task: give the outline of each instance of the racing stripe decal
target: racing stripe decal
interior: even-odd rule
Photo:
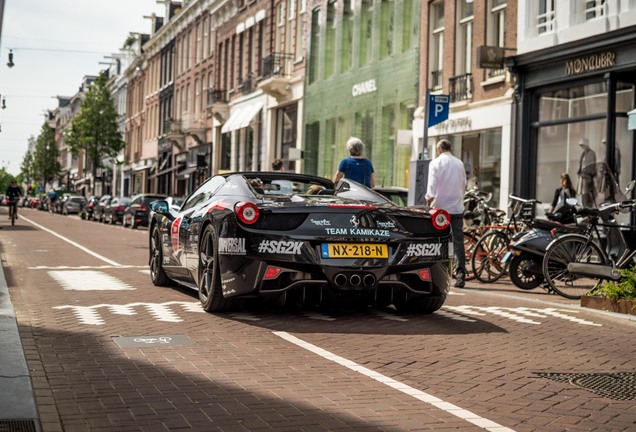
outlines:
[[[183,218],[179,217],[172,223],[171,230],[171,239],[172,245],[174,252],[177,252],[179,244],[179,230],[182,219]]]

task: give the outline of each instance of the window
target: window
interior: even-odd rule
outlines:
[[[380,60],[393,54],[393,44],[394,22],[395,18],[394,13],[394,2],[391,0],[382,0],[380,7],[380,17],[381,21],[380,26]]]
[[[332,76],[334,72],[334,67],[336,48],[336,18],[335,1],[330,1],[327,6],[326,29],[325,54],[324,73],[325,78]]]
[[[195,115],[199,113],[199,105],[200,89],[200,83],[199,79],[195,79],[194,92],[194,111]]]
[[[372,33],[373,29],[372,20],[373,12],[372,8],[373,4],[372,0],[362,0],[361,4],[360,21],[360,34],[359,65],[362,66],[367,64],[371,59]]]
[[[585,1],[585,19],[588,20],[594,19],[600,17],[604,15],[604,8],[605,0],[592,0],[590,1]]]
[[[298,8],[299,7],[298,15],[296,21],[296,33],[295,54],[295,58],[298,59],[302,57],[304,50],[304,22],[305,4],[306,0],[299,0]]]
[[[202,27],[203,29],[203,57],[206,58],[209,56],[209,36],[208,19],[206,16],[203,21]]]
[[[318,7],[312,11],[311,26],[310,53],[309,62],[309,70],[308,79],[309,85],[318,79],[318,74],[320,46],[320,25],[319,27],[321,11]]]
[[[458,3],[459,10],[458,19],[459,19],[458,26],[457,60],[456,58],[457,67],[456,72],[459,75],[471,73],[472,69],[472,41],[474,13],[473,12],[473,1],[463,0],[459,0]]]
[[[293,18],[295,15],[294,7],[295,8],[295,0],[288,0],[288,19],[286,20],[285,39],[285,51],[284,49],[285,54],[291,54],[294,40],[293,33],[293,26],[294,22]]]
[[[555,7],[554,0],[539,0],[539,8],[537,18],[537,30],[538,34],[542,34],[554,31]]]
[[[489,3],[488,28],[487,35],[488,41],[488,45],[492,46],[505,47],[506,33],[506,0],[490,0]],[[504,74],[504,68],[500,69],[488,69],[487,72],[488,77],[499,76]]]
[[[277,6],[276,17],[276,21],[277,23],[275,31],[275,46],[274,50],[275,52],[279,51],[283,49],[283,37],[284,21],[285,23],[284,16],[284,2],[280,2]]]
[[[340,51],[340,72],[343,73],[349,71],[352,66],[352,55],[351,55],[353,40],[353,21],[352,0],[344,0],[343,6],[342,31],[342,45]]]
[[[413,12],[415,11],[414,2],[415,0],[403,0],[402,19],[403,24],[402,31],[402,51],[406,51],[412,47],[416,37],[419,21],[417,21],[417,15]]]
[[[431,79],[429,87],[433,90],[442,90],[443,61],[444,41],[444,3],[441,1],[432,5],[430,11],[431,40],[430,67]]]

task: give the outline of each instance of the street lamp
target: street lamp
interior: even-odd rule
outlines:
[[[7,65],[10,69],[11,68],[15,65],[13,61],[13,54],[11,48],[8,55],[8,61]]]
[[[1,107],[2,109],[6,109],[6,101],[4,97],[2,97],[2,102],[0,103],[2,103]]]

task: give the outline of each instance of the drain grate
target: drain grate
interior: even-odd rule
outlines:
[[[592,392],[600,396],[616,400],[636,400],[636,372],[618,372],[614,373],[536,373],[538,376],[560,382],[569,383]]]
[[[0,419],[0,432],[34,432],[38,431],[35,421],[31,420],[4,420]]]

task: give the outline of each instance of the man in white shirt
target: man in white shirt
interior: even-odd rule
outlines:
[[[463,212],[464,208],[463,201],[466,188],[466,174],[463,162],[451,154],[451,143],[447,139],[442,139],[436,145],[437,156],[429,165],[428,181],[426,197],[429,206],[446,210],[451,216],[451,228],[453,236],[453,248],[457,262],[456,269],[456,280],[455,287],[464,288],[466,271],[465,266],[465,255],[463,239]]]

